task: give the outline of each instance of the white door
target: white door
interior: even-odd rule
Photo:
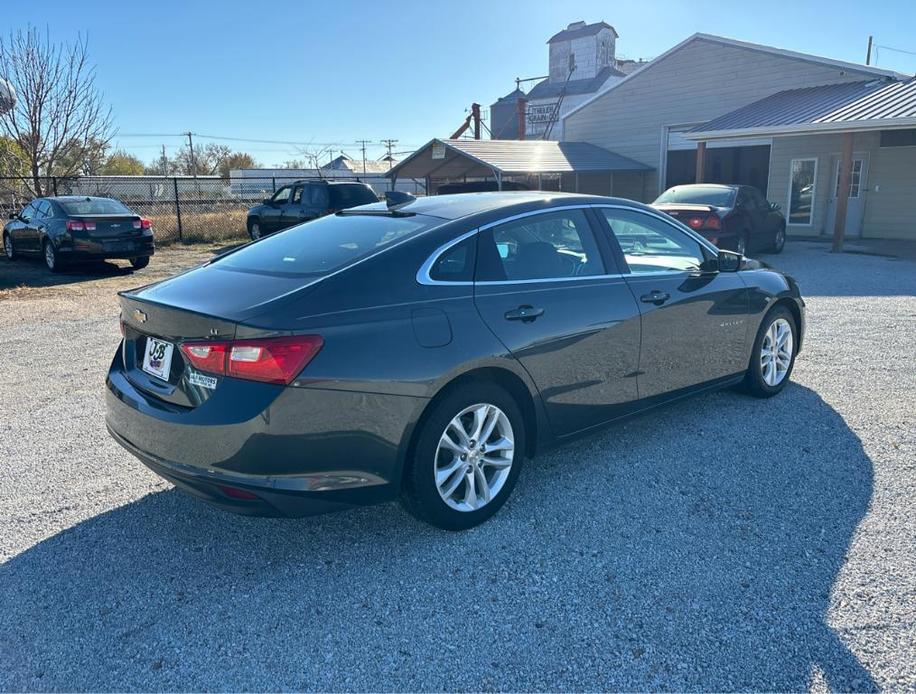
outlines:
[[[846,236],[861,236],[865,202],[868,161],[866,155],[854,155],[846,218]],[[836,206],[839,189],[839,170],[840,158],[835,156],[833,160],[833,183],[830,189],[827,208],[825,235],[832,235],[834,230]]]

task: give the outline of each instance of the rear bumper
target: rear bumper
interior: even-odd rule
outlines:
[[[222,382],[207,401],[193,409],[176,408],[141,392],[124,375],[119,354],[114,360],[106,384],[106,426],[115,440],[153,471],[195,497],[226,510],[249,515],[304,516],[391,500],[398,495],[405,440],[425,401],[419,398],[320,389],[253,384],[247,393],[248,382],[236,382],[226,390]]]
[[[83,260],[124,259],[153,256],[155,248],[152,236],[122,241],[105,241],[93,239],[75,239],[70,243],[61,243],[58,252],[60,257],[76,262]]]

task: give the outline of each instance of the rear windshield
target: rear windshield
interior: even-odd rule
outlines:
[[[378,202],[378,198],[371,189],[363,185],[329,185],[330,202],[330,206],[335,209],[343,209],[371,203]]]
[[[362,215],[330,215],[292,228],[249,245],[217,261],[221,267],[259,273],[301,276],[324,275],[361,259],[391,244],[413,236],[442,222],[440,218],[421,215],[398,217]]]
[[[88,199],[60,201],[59,202],[67,214],[76,216],[91,215],[129,215],[133,214],[130,209],[117,200],[102,198],[86,198]]]
[[[715,186],[678,186],[669,189],[656,199],[655,203],[669,203],[702,204],[720,207],[729,207],[733,205],[735,193],[734,189]]]

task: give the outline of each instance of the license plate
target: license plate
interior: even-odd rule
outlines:
[[[133,242],[117,241],[113,241],[109,242],[104,242],[104,249],[109,252],[120,252],[125,251],[132,250],[133,246]]]
[[[144,371],[165,381],[167,381],[169,377],[173,348],[173,344],[156,338],[148,337],[146,343],[146,348],[142,366]]]

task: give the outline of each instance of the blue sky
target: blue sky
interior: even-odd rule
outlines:
[[[461,123],[472,100],[486,105],[514,88],[514,78],[546,74],[548,37],[574,20],[607,21],[618,29],[618,56],[653,58],[697,30],[857,62],[864,62],[867,35],[874,34],[876,44],[916,52],[916,1],[896,0],[850,4],[829,0],[746,2],[646,1],[626,3],[591,0],[518,2],[494,0],[363,2],[355,0],[282,2],[158,0],[109,2],[90,0],[6,0],[1,26],[17,28],[29,23],[48,30],[54,40],[72,40],[78,31],[88,32],[91,56],[97,65],[98,82],[112,106],[119,131],[117,144],[150,161],[163,143],[172,151],[183,141],[172,134],[189,130],[204,135],[335,144],[335,148],[357,155],[356,139],[397,138],[397,149],[408,150],[436,136],[446,136]],[[296,157],[296,147],[261,143],[225,142],[268,165]],[[916,56],[879,48],[878,65],[916,74]],[[382,147],[376,145],[369,155],[380,156]]]

